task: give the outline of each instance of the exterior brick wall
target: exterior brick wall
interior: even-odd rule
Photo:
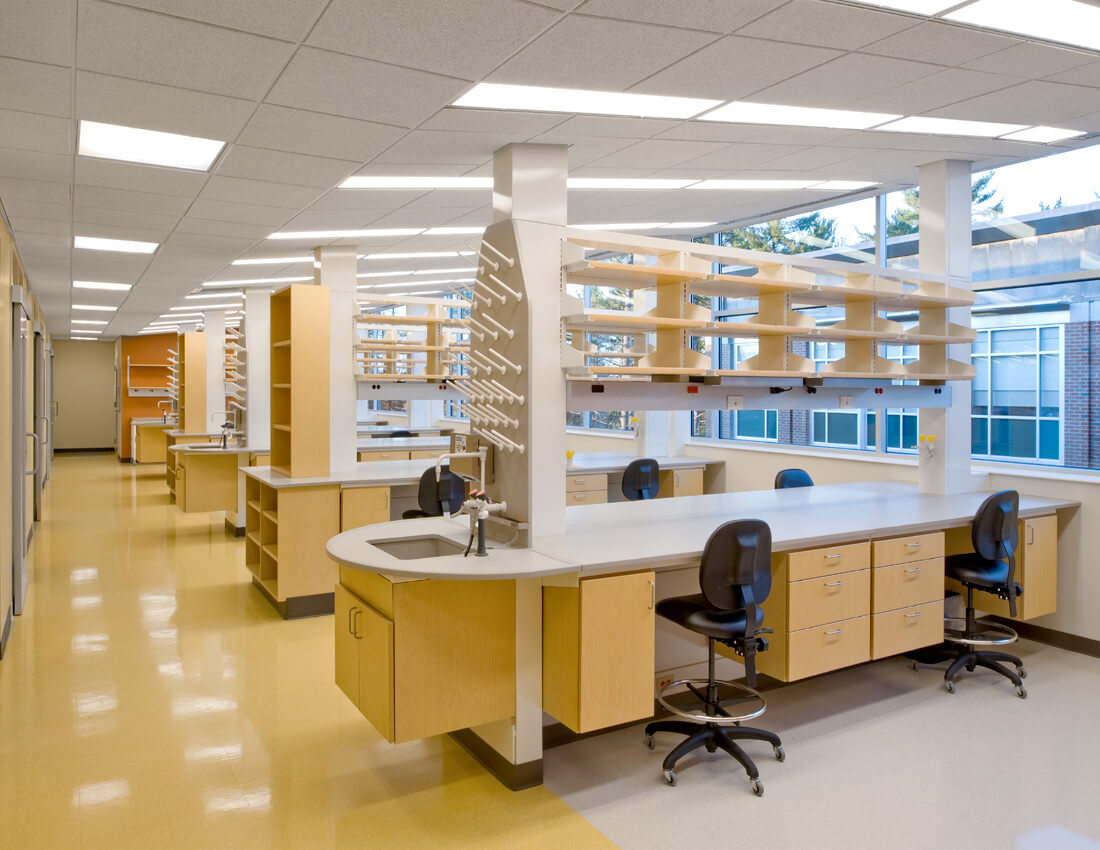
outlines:
[[[1064,331],[1064,437],[1063,456],[1066,467],[1100,469],[1100,355],[1097,346],[1100,342],[1100,321],[1079,321],[1066,324]]]

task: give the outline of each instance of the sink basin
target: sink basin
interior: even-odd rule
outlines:
[[[213,443],[211,444],[199,444],[186,446],[186,451],[222,451],[220,444]],[[230,445],[229,448],[236,448],[238,447]]]
[[[437,536],[423,536],[396,540],[367,541],[372,545],[392,556],[401,560],[412,560],[457,555],[465,553],[465,546],[449,539]]]

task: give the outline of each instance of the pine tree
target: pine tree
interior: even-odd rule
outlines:
[[[989,171],[975,178],[972,183],[971,196],[973,219],[989,219],[1003,215],[1004,205],[1003,199],[997,197],[998,192],[991,184],[995,172]],[[917,233],[919,228],[919,205],[920,197],[918,188],[910,188],[903,191],[903,205],[890,214],[887,220],[887,238]],[[861,239],[872,240],[875,234],[858,230]]]

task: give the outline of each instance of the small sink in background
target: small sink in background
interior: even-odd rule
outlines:
[[[393,540],[367,541],[373,546],[400,560],[412,560],[457,555],[465,552],[465,546],[449,539],[437,536],[424,536]]]

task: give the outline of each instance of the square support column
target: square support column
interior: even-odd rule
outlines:
[[[243,323],[246,352],[246,445],[265,450],[270,447],[270,359],[270,301],[271,291],[267,289],[257,290],[245,290],[245,314]]]
[[[967,161],[945,160],[921,166],[919,173],[920,202],[919,219],[919,271],[945,275],[949,286],[971,289],[970,255],[971,251],[971,163]],[[967,381],[951,381],[952,407],[944,409],[922,408],[919,413],[919,490],[926,493],[949,494],[972,489],[971,460],[971,383]],[[967,326],[971,324],[971,311],[968,306],[948,309],[948,321]],[[970,345],[947,346],[948,358],[970,363]]]
[[[222,423],[226,421],[225,360],[225,336],[226,320],[224,311],[212,311],[204,314],[204,323],[206,354],[206,408],[204,420],[204,430],[209,433],[218,432]]]
[[[333,246],[314,249],[315,257],[320,266],[315,273],[316,282],[330,290],[330,310],[329,343],[330,347],[329,442],[330,474],[338,474],[354,470],[357,464],[357,388],[353,368],[353,319],[357,311],[356,298],[357,250],[356,246]]]

